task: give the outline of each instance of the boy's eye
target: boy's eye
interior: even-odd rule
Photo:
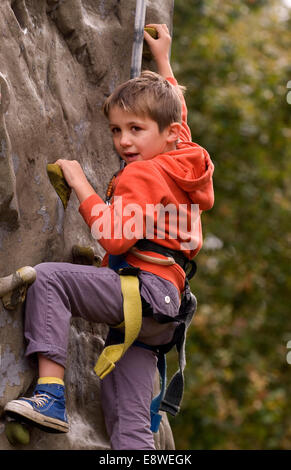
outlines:
[[[132,130],[136,132],[141,130],[141,127],[137,126],[132,126]]]
[[[111,127],[111,131],[114,135],[115,134],[121,130],[117,127],[113,127],[112,129]]]

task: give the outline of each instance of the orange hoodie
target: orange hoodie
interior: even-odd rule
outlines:
[[[187,124],[187,109],[182,97],[182,129],[179,142],[176,149],[157,156],[150,160],[133,162],[125,167],[117,176],[111,205],[106,205],[100,197],[96,194],[90,196],[81,203],[79,210],[85,221],[91,229],[93,235],[107,252],[114,255],[125,254],[126,261],[131,265],[153,273],[173,283],[179,291],[183,291],[185,279],[185,273],[179,265],[164,266],[141,260],[128,251],[141,238],[147,238],[166,247],[176,250],[181,250],[187,258],[192,259],[199,251],[202,245],[201,212],[209,209],[213,206],[214,200],[212,177],[214,166],[207,151],[197,144],[192,142],[190,130]],[[158,258],[165,258],[155,253],[143,252]],[[173,85],[177,85],[176,79],[167,78]],[[107,264],[108,256],[104,256],[103,265]]]

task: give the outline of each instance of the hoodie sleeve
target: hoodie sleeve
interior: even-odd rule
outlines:
[[[182,105],[182,129],[180,135],[180,141],[184,142],[188,142],[192,140],[191,133],[191,131],[187,123],[187,108],[185,100],[183,95],[180,89],[179,89],[177,80],[173,77],[166,77],[167,81],[177,88],[178,93],[180,97]]]
[[[115,189],[113,200],[111,205],[106,205],[100,197],[96,194],[90,196],[80,204],[79,211],[80,213],[91,230],[92,235],[109,254],[118,255],[127,251],[136,243],[138,239],[143,238],[146,232],[146,205],[162,200],[164,193],[164,189],[160,180],[160,173],[152,166],[151,171],[145,171],[145,167],[144,162],[136,162],[126,166]]]

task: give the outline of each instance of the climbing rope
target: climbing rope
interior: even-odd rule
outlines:
[[[134,38],[132,52],[131,65],[130,78],[134,78],[139,76],[141,72],[142,56],[143,49],[144,31],[145,22],[146,6],[146,0],[136,0],[135,20],[134,27]]]

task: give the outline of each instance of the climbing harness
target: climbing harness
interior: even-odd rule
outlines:
[[[152,401],[150,409],[151,417],[151,432],[157,432],[162,418],[158,411],[165,411],[174,416],[179,412],[184,388],[184,370],[186,365],[185,348],[187,330],[191,322],[197,306],[196,299],[190,290],[189,281],[196,272],[196,263],[187,259],[181,252],[164,247],[148,240],[144,239],[138,241],[135,246],[146,251],[159,253],[171,258],[186,270],[190,264],[191,268],[190,273],[186,275],[185,284],[178,316],[173,318],[162,315],[155,315],[150,306],[151,314],[158,321],[167,322],[174,321],[178,323],[171,341],[167,344],[156,346],[151,346],[136,340],[139,334],[142,323],[143,307],[147,302],[141,297],[138,276],[141,269],[132,267],[127,263],[122,255],[109,255],[109,267],[117,272],[120,276],[123,299],[124,320],[121,324],[110,328],[106,346],[99,357],[94,369],[97,375],[102,379],[114,369],[116,363],[125,353],[131,345],[153,350],[158,358],[157,365],[160,376],[161,388],[160,392]],[[179,368],[166,388],[167,380],[166,355],[175,345],[179,358]],[[161,260],[150,257],[154,263]],[[124,333],[119,329],[124,328]]]

